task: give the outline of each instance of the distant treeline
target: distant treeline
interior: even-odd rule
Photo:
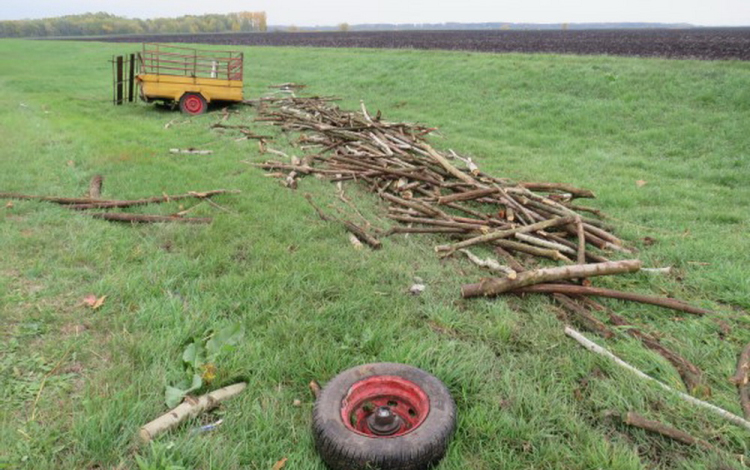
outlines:
[[[134,19],[120,17],[106,13],[90,13],[52,18],[27,20],[0,21],[0,37],[35,37],[80,36],[136,34],[199,33],[232,32],[263,32],[267,30],[266,12],[239,12],[227,14],[211,14],[196,16],[189,15],[176,18]]]

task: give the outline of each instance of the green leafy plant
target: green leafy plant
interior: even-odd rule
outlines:
[[[184,466],[173,463],[173,453],[174,443],[163,444],[152,442],[150,445],[150,450],[149,455],[145,456],[136,455],[135,458],[138,470],[185,470]]]
[[[182,355],[182,359],[185,370],[185,379],[174,385],[165,387],[165,402],[168,407],[172,408],[178,405],[186,395],[201,388],[205,385],[209,385],[215,378],[218,370],[215,364],[218,358],[225,353],[232,351],[237,343],[244,337],[244,329],[240,323],[234,323],[211,333],[205,337],[194,341],[187,345]]]

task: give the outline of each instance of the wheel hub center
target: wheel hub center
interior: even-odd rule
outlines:
[[[397,432],[401,426],[402,422],[399,416],[391,411],[389,406],[380,406],[369,416],[367,418],[367,425],[374,434],[381,436],[386,436],[391,435]]]

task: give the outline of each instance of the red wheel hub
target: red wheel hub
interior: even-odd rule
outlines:
[[[413,382],[397,376],[383,376],[370,377],[357,382],[352,385],[342,402],[341,411],[341,417],[346,427],[359,434],[375,438],[384,438],[395,437],[407,434],[420,426],[429,414],[430,407],[429,400],[425,392]]]
[[[191,114],[199,114],[203,112],[204,106],[203,100],[199,96],[193,95],[188,95],[184,101],[184,107],[187,112]]]

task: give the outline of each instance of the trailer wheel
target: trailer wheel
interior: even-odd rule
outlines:
[[[334,470],[423,470],[431,467],[443,457],[455,427],[456,411],[454,402],[447,388],[440,380],[428,373],[412,366],[392,363],[374,363],[360,366],[344,371],[329,382],[316,401],[313,413],[313,435],[316,448],[327,465]]]
[[[180,109],[182,113],[193,115],[199,115],[205,113],[207,109],[207,102],[201,94],[197,93],[184,93],[180,99]]]

